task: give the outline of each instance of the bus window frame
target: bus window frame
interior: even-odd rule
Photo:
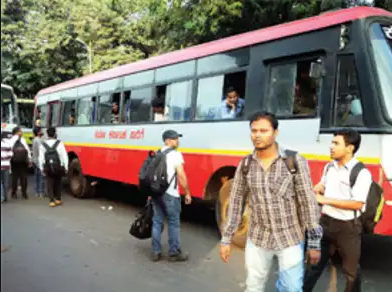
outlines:
[[[76,118],[75,119],[75,125],[71,126],[74,127],[87,127],[101,125],[97,123],[97,121],[98,113],[97,115],[98,110],[96,109],[94,116],[94,123],[92,123],[84,125],[80,125],[78,124],[78,120],[79,104],[82,99],[90,98],[91,99],[95,97],[96,98],[95,102],[97,105],[99,96],[97,92],[95,95],[87,94],[88,95],[78,96],[76,100],[75,98],[76,103],[75,114]]]
[[[366,20],[364,32],[364,36],[366,40],[366,46],[369,58],[371,62],[371,68],[373,73],[373,77],[376,82],[373,82],[372,86],[376,87],[377,94],[373,96],[378,99],[376,100],[379,104],[379,109],[381,112],[383,119],[390,125],[392,125],[392,117],[390,117],[388,112],[386,112],[385,106],[385,101],[381,95],[383,92],[381,88],[380,78],[379,78],[377,70],[377,65],[376,61],[374,57],[375,56],[375,52],[371,42],[371,28],[373,24],[387,24],[392,25],[392,19],[387,17],[377,16],[379,17],[371,17]]]
[[[46,103],[47,109],[47,123],[46,128],[53,127],[58,127],[59,125],[59,120],[61,120],[61,115],[62,105],[60,100],[54,100],[56,101],[51,101]],[[52,118],[52,110],[54,105],[57,105],[58,103],[59,107],[57,110],[57,120],[55,124],[55,125],[50,124],[49,122],[50,122],[49,118]]]
[[[266,74],[264,80],[265,85],[262,99],[262,108],[265,108],[267,100],[266,96],[268,96],[270,88],[271,78],[271,71],[273,66],[279,66],[302,62],[311,60],[316,59],[321,59],[322,64],[326,64],[327,60],[327,52],[320,50],[316,50],[298,54],[287,56],[280,58],[276,58],[264,60],[265,70]],[[321,118],[322,114],[323,104],[323,96],[325,81],[326,76],[321,76],[319,82],[319,86],[317,94],[317,101],[315,110],[313,115],[293,115],[295,114],[287,115],[276,115],[277,118],[281,120],[300,119],[310,119]]]
[[[98,94],[96,102],[97,104],[97,109],[96,114],[97,116],[95,121],[96,121],[93,125],[120,125],[121,123],[121,100],[123,93],[124,92],[122,88],[120,89],[116,89],[115,91],[111,91],[103,92]],[[101,123],[100,121],[101,117],[100,115],[101,101],[101,97],[106,95],[110,95],[110,102],[112,105],[113,101],[113,95],[116,95],[114,94],[119,94],[120,96],[119,102],[118,107],[119,105],[119,123],[115,124],[109,122],[107,123]]]

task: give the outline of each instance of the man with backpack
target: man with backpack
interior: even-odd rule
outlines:
[[[169,261],[176,262],[188,261],[189,254],[182,252],[180,246],[180,226],[181,198],[179,192],[179,183],[185,191],[185,204],[191,204],[192,200],[183,165],[184,161],[182,154],[177,149],[179,146],[179,139],[182,135],[173,130],[166,130],[163,134],[164,147],[154,155],[150,154],[146,161],[143,165],[139,175],[140,185],[142,192],[148,194],[152,199],[153,208],[152,245],[153,248],[152,261],[156,262],[161,259],[161,235],[163,228],[164,218],[167,217],[168,224],[169,246]]]
[[[12,138],[10,139],[10,143],[12,147],[13,156],[11,161],[12,183],[12,196],[15,200],[17,197],[18,180],[20,183],[22,192],[22,196],[24,199],[28,199],[27,190],[27,182],[28,168],[32,166],[32,159],[30,149],[24,138],[21,136],[23,135],[21,127],[15,127],[12,132]]]
[[[321,181],[314,188],[318,203],[322,205],[322,213],[321,224],[324,229],[324,234],[321,245],[322,249],[321,259],[317,265],[310,266],[306,271],[304,283],[304,292],[311,292],[316,284],[325,267],[331,258],[333,265],[337,252],[341,257],[346,280],[345,292],[360,291],[360,284],[359,263],[361,252],[361,232],[373,233],[376,222],[379,220],[383,201],[381,188],[373,182],[371,174],[354,156],[360,147],[361,137],[359,133],[351,129],[344,129],[335,132],[330,151],[331,157],[334,161],[326,165]]]
[[[39,152],[39,166],[42,173],[46,178],[47,194],[50,200],[49,205],[50,207],[54,207],[62,204],[61,197],[61,180],[63,176],[67,173],[68,169],[68,155],[64,145],[61,141],[56,139],[56,129],[53,127],[48,127],[47,132],[48,140],[42,141]]]
[[[315,265],[320,257],[320,243],[323,231],[319,224],[320,212],[313,190],[308,164],[305,158],[294,152],[285,149],[275,141],[278,134],[278,121],[274,114],[263,112],[257,112],[250,118],[251,138],[255,148],[254,152],[242,160],[235,174],[231,190],[227,221],[223,230],[220,248],[220,254],[223,261],[227,264],[231,251],[231,241],[241,221],[243,209],[248,199],[250,211],[248,237],[245,252],[246,270],[247,268],[246,292],[260,292],[265,291],[271,265],[275,256],[278,260],[279,276],[276,285],[277,290],[281,292],[302,292],[304,265],[304,255],[303,250],[305,229],[308,234],[306,260]]]

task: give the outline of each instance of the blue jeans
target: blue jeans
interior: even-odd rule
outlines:
[[[34,169],[35,173],[34,178],[35,176],[35,194],[37,195],[46,193],[45,192],[45,180],[43,176],[41,171],[37,165],[34,165]]]
[[[246,292],[262,292],[267,291],[265,287],[267,282],[270,270],[274,257],[277,257],[279,268],[279,276],[275,286],[278,292],[302,292],[304,269],[304,259],[303,244],[294,246],[281,250],[270,250],[259,247],[252,243],[250,239],[248,239],[245,252],[246,268],[247,269]]]
[[[9,170],[1,170],[1,201],[3,202],[7,197],[8,188],[9,178]]]
[[[161,254],[161,237],[164,220],[165,216],[167,217],[168,225],[169,249],[169,255],[177,255],[180,250],[180,224],[181,202],[181,198],[165,194],[164,196],[158,199],[153,199],[152,201],[154,214],[153,218],[152,237],[153,254]]]

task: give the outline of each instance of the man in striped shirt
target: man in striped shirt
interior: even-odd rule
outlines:
[[[245,258],[247,271],[246,292],[264,292],[273,258],[278,257],[279,275],[276,287],[279,292],[302,292],[304,268],[304,257],[303,248],[305,231],[308,231],[307,246],[307,259],[312,264],[316,264],[320,258],[320,243],[322,236],[322,229],[319,223],[320,211],[313,190],[308,164],[305,158],[291,151],[286,150],[276,142],[278,131],[278,120],[273,114],[260,112],[253,115],[250,120],[251,138],[255,148],[254,154],[246,158],[240,163],[234,178],[230,196],[230,202],[228,212],[228,219],[222,234],[220,250],[221,257],[224,262],[228,261],[230,254],[230,245],[234,234],[241,221],[243,207],[246,197],[248,197],[250,210],[248,237],[245,253]]]
[[[8,186],[10,167],[10,161],[12,157],[12,149],[8,139],[8,134],[5,132],[1,132],[1,202],[3,202],[7,201],[7,196]]]

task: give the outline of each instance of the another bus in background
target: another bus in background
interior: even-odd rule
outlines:
[[[18,105],[16,99],[17,99],[13,89],[11,86],[5,84],[1,84],[1,131],[7,132],[11,136],[12,130],[15,126],[19,125],[18,110]]]

